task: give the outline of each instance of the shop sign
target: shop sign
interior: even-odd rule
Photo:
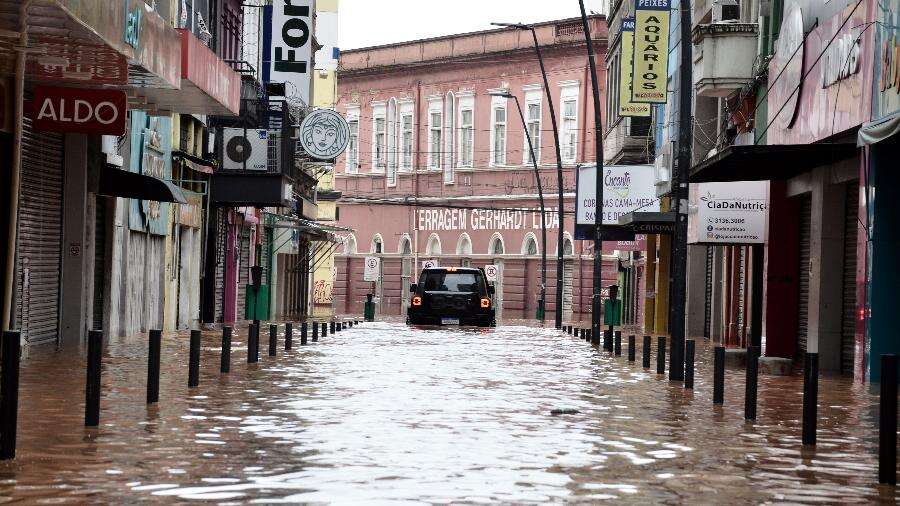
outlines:
[[[435,208],[417,210],[417,218],[418,230],[425,231],[474,231],[487,230],[491,231],[512,230],[538,230],[542,229],[541,214],[539,210],[516,209],[458,209]],[[558,228],[559,224],[556,208],[546,208],[545,213],[545,223],[548,230]]]
[[[364,260],[364,281],[371,282],[378,281],[380,276],[380,258],[373,256],[366,256]]]
[[[792,128],[794,122],[801,92],[803,68],[805,46],[802,11],[797,3],[790,6],[783,19],[776,45],[776,50],[772,62],[771,74],[781,76],[772,86],[770,104],[783,109],[779,115],[778,108],[771,112],[778,114],[777,125],[784,129]]]
[[[267,82],[287,84],[285,92],[288,97],[298,98],[304,103],[310,103],[310,74],[312,70],[312,17],[314,0],[275,0],[272,6],[264,9],[264,46],[263,65],[264,71],[263,80]]]
[[[131,135],[131,154],[129,170],[153,177],[166,180],[171,179],[172,121],[169,117],[148,116],[145,112],[136,110],[132,112]],[[131,207],[129,217],[129,229],[136,231],[147,232],[154,235],[168,235],[168,215],[170,204],[153,201],[131,199]]]
[[[766,240],[769,194],[769,185],[767,181],[743,181],[741,182],[721,182],[693,184],[690,188],[690,200],[688,222],[688,242],[692,244],[764,244]]]
[[[872,113],[872,120],[877,120],[890,115],[900,110],[900,0],[885,0],[877,3],[875,20],[873,28],[875,32],[876,54],[874,69],[874,91]]]
[[[142,13],[143,9],[141,5],[137,5],[133,10],[129,10],[129,2],[123,2],[124,6],[125,21],[124,36],[124,41],[130,46],[136,49],[139,48],[140,42],[141,27]]]
[[[319,160],[330,160],[335,158],[345,151],[349,142],[349,125],[342,115],[331,109],[318,109],[307,115],[301,124],[300,131],[300,141],[307,154]]]
[[[826,88],[857,73],[860,68],[860,59],[861,55],[860,40],[861,28],[853,28],[850,33],[844,34],[832,43],[823,55],[822,60],[821,87]]]
[[[633,82],[632,101],[639,103],[665,103],[667,98],[668,58],[669,48],[669,25],[671,9],[671,0],[636,0],[635,10]]]
[[[95,89],[56,87],[38,85],[34,87],[34,98],[32,104],[33,124],[34,130],[67,133],[79,133],[120,136],[125,134],[126,128],[127,97],[124,91]]]
[[[621,38],[620,45],[621,49],[619,70],[620,78],[618,112],[619,116],[649,117],[651,113],[650,104],[634,103],[632,100],[634,77],[634,40],[635,20],[632,16],[622,20]]]
[[[189,204],[178,204],[178,213],[176,216],[176,222],[181,225],[193,228],[201,228],[202,220],[202,195],[197,193],[189,192],[185,191],[184,194]]]
[[[655,171],[653,165],[616,165],[618,166],[603,166],[604,195],[602,225],[618,225],[619,216],[638,210],[644,212],[659,212],[659,201],[656,196]],[[578,168],[577,181],[576,225],[594,225],[596,201],[596,166],[584,166]]]

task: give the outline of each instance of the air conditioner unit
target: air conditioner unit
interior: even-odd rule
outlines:
[[[255,129],[223,128],[224,153],[223,170],[242,170],[267,171],[268,149],[268,131],[264,129]]]
[[[712,23],[721,23],[740,22],[740,3],[736,0],[716,0],[713,2],[712,17]]]

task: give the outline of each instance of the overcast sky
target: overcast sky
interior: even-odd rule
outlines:
[[[339,47],[343,50],[488,29],[491,22],[520,22],[527,23],[580,16],[578,0],[343,0],[339,2]],[[587,10],[603,11],[606,0],[584,0]]]

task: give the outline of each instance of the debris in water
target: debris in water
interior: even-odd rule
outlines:
[[[576,409],[572,408],[559,408],[553,409],[550,413],[552,416],[577,414],[580,412]]]

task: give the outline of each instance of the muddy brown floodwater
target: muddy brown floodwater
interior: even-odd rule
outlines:
[[[35,350],[22,364],[18,459],[0,464],[0,498],[28,502],[76,503],[179,502],[201,500],[225,503],[258,502],[409,502],[414,503],[611,501],[640,504],[839,503],[895,502],[894,489],[876,486],[876,398],[844,378],[821,380],[818,444],[814,451],[800,449],[801,377],[760,377],[758,422],[743,421],[743,372],[728,370],[725,406],[712,407],[710,349],[699,345],[696,390],[692,393],[654,373],[645,370],[621,357],[614,357],[555,330],[513,325],[488,330],[422,329],[384,321],[356,327],[273,358],[266,356],[267,332],[263,332],[259,365],[246,365],[245,329],[236,332],[231,374],[219,375],[218,335],[205,334],[200,387],[187,390],[187,339],[165,338],[159,405],[145,406],[146,339],[114,339],[105,347],[101,425],[95,429],[84,429],[84,357],[77,351]],[[573,409],[578,413],[550,416],[553,409]]]

